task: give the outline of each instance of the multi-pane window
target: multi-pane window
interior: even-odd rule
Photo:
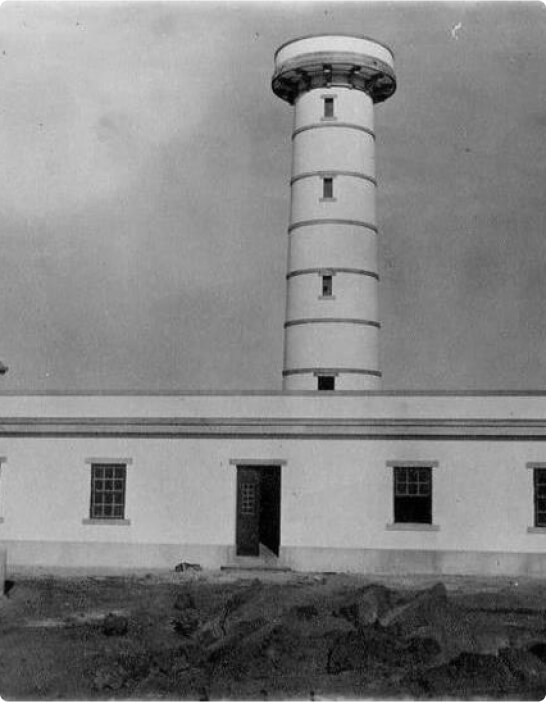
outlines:
[[[318,391],[330,391],[335,389],[335,376],[321,375],[318,378]]]
[[[91,464],[91,494],[90,519],[124,519],[125,507],[126,477],[126,466],[117,464]]]
[[[332,274],[326,274],[322,276],[322,296],[327,297],[332,296]]]
[[[253,483],[243,483],[241,487],[241,513],[247,515],[254,515],[256,511],[256,494],[257,486]]]
[[[430,467],[415,467],[410,466],[394,466],[394,523],[432,523],[432,471]]]
[[[333,199],[333,177],[323,177],[323,199]]]
[[[534,482],[534,523],[535,527],[546,527],[546,468],[534,468],[533,472]]]
[[[334,118],[334,97],[323,97],[324,103],[324,115],[323,113],[324,118]]]

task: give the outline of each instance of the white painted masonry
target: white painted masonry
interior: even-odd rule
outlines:
[[[282,464],[280,564],[302,570],[362,570],[370,572],[546,572],[546,530],[527,531],[533,524],[533,479],[526,463],[546,461],[546,395],[480,394],[434,394],[342,393],[326,396],[313,393],[203,395],[1,396],[0,449],[3,458],[0,490],[4,521],[0,526],[0,541],[8,551],[8,567],[170,567],[182,560],[194,560],[209,568],[231,564],[235,552],[236,461]],[[433,531],[426,525],[393,531],[393,461],[433,464]],[[130,525],[81,523],[89,515],[90,461],[92,456],[128,460],[126,512]]]
[[[335,376],[335,388],[343,390],[367,390],[380,388],[378,345],[379,329],[377,294],[378,285],[374,115],[373,104],[387,98],[395,88],[392,53],[385,47],[367,38],[335,36],[315,36],[296,40],[283,46],[276,54],[273,90],[278,96],[294,105],[294,116],[284,368],[284,388],[291,390],[317,390],[317,375]],[[327,299],[317,294],[320,284],[313,268],[332,271],[333,277],[333,295]],[[332,103],[329,111],[324,107],[327,99]],[[332,181],[325,187],[324,178]]]

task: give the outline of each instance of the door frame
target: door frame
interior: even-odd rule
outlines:
[[[279,468],[280,478],[279,501],[279,555],[282,548],[282,509],[283,481],[282,477],[283,471],[283,467],[287,465],[287,460],[273,458],[269,459],[257,458],[244,458],[242,459],[229,459],[229,465],[235,467],[233,486],[233,513],[234,517],[233,532],[233,547],[235,556],[237,556],[237,532],[238,510],[238,486],[237,467],[254,467],[256,468],[270,466]],[[250,559],[255,556],[249,556]]]

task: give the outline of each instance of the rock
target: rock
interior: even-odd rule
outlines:
[[[542,680],[546,680],[546,663],[532,653],[524,649],[519,649],[508,647],[500,650],[498,656],[505,663],[511,672],[522,681],[528,683],[535,683]]]
[[[470,651],[474,653],[496,653],[494,646],[505,646],[506,641],[485,629],[483,621],[448,600],[444,585],[436,585],[419,593],[408,602],[395,607],[379,620],[379,624],[395,632],[402,638],[409,638],[417,635],[431,637],[437,640],[447,658],[453,658],[464,651]]]
[[[389,589],[382,585],[373,584],[364,588],[358,592],[357,607],[358,605],[358,620],[361,625],[365,625],[372,624],[381,619],[392,608],[391,599],[391,593]]]
[[[417,626],[423,623],[427,623],[436,614],[435,610],[444,610],[448,602],[446,588],[441,582],[432,587],[420,592],[410,601],[386,611],[379,619],[381,625],[387,627],[402,621],[406,622],[413,621],[413,626]]]
[[[128,630],[128,619],[123,616],[110,613],[104,618],[102,627],[103,629],[103,633],[107,636],[122,636],[126,634]]]
[[[235,612],[251,601],[253,599],[262,592],[263,587],[262,582],[255,578],[251,583],[233,594],[226,602],[224,606],[224,611],[223,615],[224,621]]]
[[[442,648],[436,639],[431,637],[411,637],[404,642],[406,647],[406,653],[410,655],[414,660],[414,664],[419,664],[428,663],[433,658],[437,656],[442,652]]]
[[[199,644],[205,648],[210,647],[225,636],[225,629],[222,624],[222,618],[217,617],[204,623],[204,624],[200,629],[198,633],[198,638]]]
[[[319,613],[317,609],[314,605],[300,605],[292,608],[291,611],[295,616],[299,620],[304,620],[308,621],[318,616]]]
[[[535,656],[539,658],[541,661],[546,662],[546,642],[536,642],[529,646],[528,646],[527,650]]]
[[[359,609],[358,605],[355,601],[353,604],[341,606],[338,610],[333,612],[334,616],[339,616],[345,619],[351,623],[355,626],[359,626]]]
[[[174,609],[182,611],[188,609],[195,609],[195,603],[191,594],[187,592],[180,592],[177,596],[173,605]]]
[[[362,629],[339,635],[334,641],[328,653],[326,668],[328,674],[338,674],[345,671],[355,670],[361,672],[370,671],[384,664],[398,665],[401,661],[400,654],[403,648],[397,638],[389,633],[372,628]]]
[[[171,620],[173,628],[177,633],[183,636],[188,637],[192,636],[197,630],[200,624],[198,612],[194,609],[185,609],[179,613],[176,617]]]
[[[351,623],[356,627],[374,624],[386,615],[392,607],[391,600],[391,593],[389,589],[382,585],[373,584],[365,587],[359,590],[344,604],[340,606],[338,610],[333,612],[334,616],[341,616]]]
[[[108,667],[100,668],[94,673],[91,684],[93,689],[97,691],[102,691],[107,689],[114,690],[119,690],[123,685],[125,681],[125,671],[124,671],[116,665]]]
[[[438,641],[431,637],[423,637],[417,636],[402,640],[397,634],[395,630],[383,629],[377,626],[362,628],[339,635],[334,641],[328,654],[327,665],[327,672],[332,675],[345,671],[355,670],[362,674],[371,673],[375,671],[403,669],[416,666],[430,665],[434,658],[443,652]]]
[[[178,564],[174,567],[175,572],[200,571],[202,570],[202,567],[198,564],[191,563],[187,562],[182,562]]]
[[[488,698],[496,698],[501,692],[504,698],[507,692],[515,687],[520,681],[501,658],[491,655],[463,652],[458,656],[446,663],[409,676],[401,681],[401,685],[410,684],[412,679],[422,691],[437,698],[448,696],[466,697],[479,697],[486,694]]]

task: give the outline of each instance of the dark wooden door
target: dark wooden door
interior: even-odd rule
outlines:
[[[277,466],[264,466],[261,471],[260,476],[261,481],[260,500],[260,541],[274,553],[279,556],[280,532],[280,499],[281,477],[281,468]]]
[[[236,554],[243,556],[258,556],[260,539],[260,475],[259,468],[244,466],[237,466],[237,511],[236,534]]]

